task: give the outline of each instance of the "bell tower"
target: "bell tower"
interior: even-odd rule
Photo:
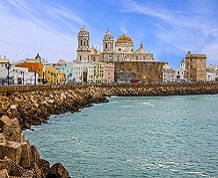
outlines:
[[[89,33],[85,27],[84,25],[79,32],[78,35],[78,41],[77,58],[77,62],[86,62],[90,60],[91,59],[90,54],[90,38]]]
[[[104,36],[103,43],[103,48],[102,57],[103,61],[113,61],[114,57],[114,39],[112,35],[109,30],[108,30]]]

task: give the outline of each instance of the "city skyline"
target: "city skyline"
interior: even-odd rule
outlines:
[[[145,50],[153,54],[156,60],[168,62],[171,67],[178,67],[180,62],[188,51],[199,54],[203,53],[207,55],[207,65],[212,64],[218,64],[218,18],[217,20],[218,1],[210,0],[200,0],[196,2],[190,0],[180,1],[166,0],[162,1],[158,0],[149,0],[145,1],[135,0],[126,0],[108,1],[104,0],[92,1],[85,0],[79,1],[53,2],[32,0],[32,1],[19,0],[15,1],[9,0],[4,0],[0,2],[0,31],[1,35],[0,46],[0,55],[5,55],[13,61],[29,57],[34,57],[39,52],[41,57],[46,59],[50,62],[57,62],[60,58],[70,62],[76,59],[77,39],[78,32],[84,24],[90,34],[90,44],[102,48],[103,42],[103,37],[109,28],[115,40],[124,33],[130,36],[134,43],[134,50],[138,49],[142,41]]]

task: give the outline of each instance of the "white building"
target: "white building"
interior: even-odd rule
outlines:
[[[180,63],[180,67],[176,69],[174,69],[175,73],[174,78],[175,76],[174,81],[177,82],[181,82],[185,80],[184,73],[185,75],[185,62],[183,58],[182,61]]]
[[[207,65],[206,72],[206,77],[207,81],[218,81],[218,66],[216,65],[209,65],[208,67]]]
[[[11,66],[9,70],[4,66],[0,66],[0,76],[1,80],[0,84],[2,85],[7,84],[7,79],[8,73],[9,71],[9,84],[16,84],[14,85],[23,84],[30,84],[34,85],[36,81],[36,84],[38,84],[38,73],[30,72],[28,72],[28,68],[22,67],[15,67],[12,63]]]
[[[164,64],[163,69],[163,82],[175,82],[175,72],[168,64]]]
[[[82,83],[83,81],[83,67],[82,63],[74,63],[73,66],[73,76],[76,83]]]

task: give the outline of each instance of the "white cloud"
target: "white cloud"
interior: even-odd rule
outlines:
[[[14,1],[10,0],[6,3],[0,1],[0,22],[0,34],[4,34],[0,41],[0,47],[1,45],[0,54],[5,55],[13,60],[18,53],[18,59],[26,58],[27,56],[31,57],[35,57],[36,53],[40,53],[42,58],[46,58],[50,61],[56,61],[60,59],[64,59],[70,61],[74,60],[76,58],[77,40],[76,35],[77,37],[78,30],[77,26],[82,26],[82,24],[87,24],[80,17],[66,8],[62,7],[58,9],[54,7],[47,5],[39,3],[32,4],[29,2],[22,0]]]
[[[166,50],[164,45],[169,48],[171,45],[171,50],[175,50],[182,51],[186,52],[190,50],[194,53],[203,53],[207,52],[210,60],[214,60],[214,62],[217,62],[216,58],[217,54],[213,52],[216,48],[217,52],[218,30],[218,25],[216,8],[214,8],[213,1],[209,0],[189,1],[183,1],[184,8],[170,9],[170,7],[165,6],[161,6],[161,3],[155,4],[155,1],[146,1],[139,3],[139,1],[129,0],[121,0],[122,8],[122,12],[134,14],[144,15],[145,17],[149,17],[153,19],[154,23],[153,25],[157,27],[154,31],[154,35],[159,38],[160,42],[163,46],[163,50]]]
[[[120,29],[123,33],[124,34],[130,35],[129,34],[129,33],[126,27],[126,21],[129,19],[127,18],[126,18],[122,20],[120,27]]]

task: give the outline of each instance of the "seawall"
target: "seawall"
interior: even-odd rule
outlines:
[[[12,119],[17,118],[23,130],[31,127],[31,125],[37,125],[42,123],[46,123],[50,115],[58,114],[62,114],[68,112],[75,112],[84,107],[92,106],[92,103],[107,102],[106,96],[110,96],[114,95],[121,96],[157,96],[180,95],[209,94],[218,94],[218,83],[213,83],[180,83],[170,84],[166,83],[160,84],[152,84],[148,85],[144,84],[119,84],[97,85],[64,85],[42,86],[4,86],[0,87],[0,117],[5,115]]]

